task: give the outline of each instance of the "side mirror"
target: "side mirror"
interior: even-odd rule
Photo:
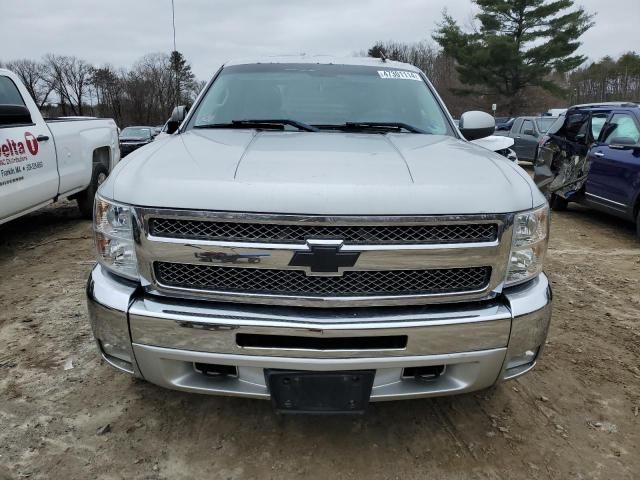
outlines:
[[[463,136],[469,141],[490,136],[495,132],[495,120],[493,116],[485,112],[479,111],[470,111],[464,113],[460,118],[459,125],[459,129]]]
[[[0,105],[0,126],[19,125],[31,125],[33,122],[29,111],[25,105],[8,105]]]
[[[186,106],[176,106],[173,110],[170,118],[167,123],[167,133],[172,134],[177,131],[180,125],[185,118],[188,110]]]

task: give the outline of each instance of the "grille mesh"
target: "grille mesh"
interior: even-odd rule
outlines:
[[[324,296],[328,297],[351,296],[386,296],[453,293],[477,290],[487,287],[491,273],[491,267],[451,268],[445,269],[373,271],[346,271],[342,277],[307,276],[303,271],[226,267],[158,262],[154,266],[157,279],[164,285],[169,286],[203,290],[280,295]]]
[[[189,239],[274,243],[302,243],[309,238],[321,238],[340,239],[349,244],[419,244],[490,242],[497,239],[497,223],[482,223],[427,225],[348,226],[336,225],[274,224],[228,222],[163,218],[152,218],[149,222],[150,233],[154,236]]]

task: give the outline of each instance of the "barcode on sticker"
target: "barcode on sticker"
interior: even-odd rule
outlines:
[[[405,71],[399,71],[383,70],[378,72],[379,76],[383,79],[393,79],[414,80],[421,81],[421,77],[417,73]]]

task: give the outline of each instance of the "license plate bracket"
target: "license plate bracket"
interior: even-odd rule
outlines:
[[[265,377],[275,410],[279,413],[300,414],[363,414],[367,408],[375,375],[375,370],[340,371],[326,372],[265,369]]]

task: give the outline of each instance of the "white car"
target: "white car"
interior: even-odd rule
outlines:
[[[493,135],[475,140],[471,142],[495,152],[518,164],[518,158],[516,152],[511,148],[514,144],[514,139],[508,136],[497,135]]]
[[[51,119],[45,120],[18,77],[8,70],[0,69],[0,225],[63,198],[76,199],[83,215],[89,219],[92,214],[93,198],[98,187],[120,159],[117,126],[113,120],[87,117]]]
[[[475,139],[470,142],[495,152],[518,164],[519,164],[516,152],[511,148],[514,144],[514,139],[504,135],[491,135],[486,137]],[[454,119],[454,124],[459,128],[459,121]]]
[[[554,109],[550,109],[546,112],[542,115],[544,116],[553,117],[558,117],[565,114],[567,112],[567,108],[558,108]]]

